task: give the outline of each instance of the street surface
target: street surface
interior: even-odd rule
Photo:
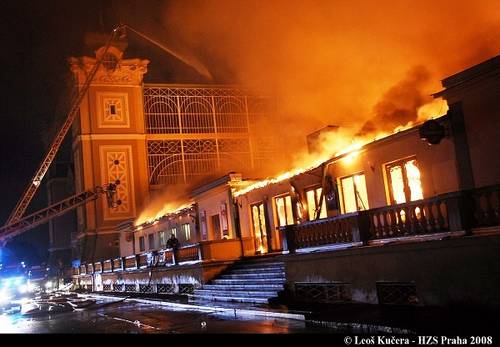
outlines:
[[[290,333],[329,332],[328,328],[306,327],[305,321],[259,317],[237,318],[214,313],[178,310],[150,304],[125,301],[103,307],[80,309],[71,312],[51,314],[35,317],[26,317],[19,313],[11,314],[4,314],[0,316],[0,333],[131,333],[135,334],[140,333]]]

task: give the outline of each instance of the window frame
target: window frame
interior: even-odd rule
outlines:
[[[140,236],[139,239],[139,250],[140,252],[144,252],[145,250],[145,238],[144,236]]]
[[[255,250],[259,251],[258,243],[262,248],[262,253],[267,253],[268,249],[268,244],[267,246],[268,238],[268,220],[266,216],[266,201],[262,200],[249,204],[250,212],[251,225],[251,229],[253,234]],[[255,230],[254,211],[253,213],[254,207],[257,207],[258,214],[259,228],[259,236],[258,238]],[[262,216],[260,215],[261,211],[260,206],[262,206]],[[262,220],[265,223],[262,226]]]
[[[162,230],[158,232],[158,236],[160,248],[166,246],[166,241],[167,241],[165,237],[166,235],[166,231],[164,230]]]
[[[177,226],[178,225],[169,227],[169,239],[173,233],[177,239]]]
[[[366,183],[366,175],[364,171],[359,171],[349,175],[343,176],[338,178],[339,191],[341,206],[341,210],[342,214],[351,213],[368,210],[369,208],[368,193],[368,189]],[[345,198],[343,180],[350,178],[352,178],[353,188],[354,193],[357,191],[356,187],[356,183],[354,177],[356,176],[360,176],[362,175],[364,176],[366,195],[366,202],[367,206],[363,209],[360,209],[357,196],[354,196],[354,200],[356,204],[356,211],[352,211],[348,212],[346,210]]]
[[[396,205],[398,204],[395,199],[393,190],[392,181],[390,173],[390,169],[394,167],[398,166],[402,167],[403,189],[405,197],[405,203],[419,200],[411,200],[411,189],[409,184],[407,172],[405,164],[410,161],[415,160],[415,162],[420,174],[420,183],[422,194],[422,199],[425,198],[424,189],[422,182],[422,171],[418,160],[416,155],[413,155],[402,158],[383,164],[385,181],[386,181],[386,191],[387,195],[388,205]]]
[[[156,248],[155,245],[155,240],[154,233],[151,233],[147,235],[148,237],[148,250],[152,250]]]
[[[183,234],[185,241],[189,241],[191,238],[191,227],[190,223],[185,223],[181,224],[181,230],[183,233]],[[187,225],[187,229],[186,227]]]
[[[275,222],[276,228],[284,227],[288,225],[292,225],[296,224],[296,211],[294,210],[294,206],[292,196],[292,194],[288,193],[285,193],[274,196],[272,199],[273,199],[273,207],[275,216],[276,224]],[[285,225],[281,225],[280,221],[279,210],[277,204],[277,199],[283,199],[284,203],[285,217],[286,224]],[[291,214],[292,224],[288,224],[288,218],[286,204],[286,197],[290,197],[290,202]]]
[[[323,206],[321,207],[319,216],[321,216],[321,211],[324,207],[326,217],[323,218],[328,218],[328,210],[326,202],[326,198],[324,192],[324,188],[323,186],[319,184],[314,184],[316,185],[311,185],[304,188],[304,194],[307,205],[307,209],[308,219],[310,221],[316,220],[314,216],[310,216],[309,213],[309,208],[310,210],[307,194],[310,191],[314,191],[315,210],[315,212],[318,207],[318,203],[321,197],[321,193],[318,197],[317,195],[317,190],[320,189],[322,190],[323,199],[322,204]],[[318,218],[318,220],[320,219],[324,219],[322,218]]]

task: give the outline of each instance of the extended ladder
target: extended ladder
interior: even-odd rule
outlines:
[[[22,196],[11,213],[5,225],[9,225],[20,221],[32,199],[40,186],[41,182],[57,154],[58,151],[66,135],[78,113],[79,107],[93,80],[112,42],[120,33],[120,30],[125,26],[121,25],[114,29],[106,45],[102,56],[97,60],[95,65],[92,69],[87,77],[72,106],[64,123],[58,132],[41,164],[22,195]]]
[[[0,228],[0,243],[4,243],[9,239],[18,235],[37,226],[45,223],[53,218],[60,216],[78,207],[96,199],[102,194],[106,194],[108,206],[111,208],[115,207],[121,204],[121,200],[116,200],[116,187],[119,183],[119,181],[103,186],[97,186],[92,190],[86,191],[65,199],[46,208],[31,214],[13,223],[4,226]]]

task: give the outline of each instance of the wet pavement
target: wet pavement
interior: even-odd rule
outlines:
[[[91,302],[90,306],[74,309],[70,307],[71,312],[28,311],[20,310],[23,306],[16,308],[16,304],[10,303],[11,309],[0,312],[0,333],[97,333],[120,334],[235,334],[239,333],[256,334],[330,333],[411,334],[432,334],[445,333],[450,334],[479,333],[488,335],[495,331],[500,331],[500,322],[489,317],[497,317],[499,313],[475,308],[386,307],[377,305],[345,304],[332,305],[320,304],[295,305],[284,307],[252,307],[237,305],[207,303],[196,306],[178,303],[139,298],[120,298],[93,294],[73,296],[71,303]],[[60,296],[50,296],[50,299],[28,302],[52,302],[57,305],[67,299]]]
[[[150,304],[130,301],[123,301],[110,304],[104,307],[91,307],[70,312],[47,315],[36,317],[26,317],[19,313],[0,316],[0,333],[129,333],[133,334],[146,333],[246,333],[316,333],[334,332],[330,328],[310,326],[304,321],[287,319],[281,319],[252,316],[246,317],[233,317],[215,312],[199,312],[173,309]]]

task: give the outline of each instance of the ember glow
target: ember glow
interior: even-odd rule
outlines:
[[[448,107],[444,100],[440,99],[421,107],[425,110],[418,110],[419,118],[418,123],[410,122],[404,125],[400,125],[394,128],[392,132],[381,132],[377,133],[372,136],[368,135],[360,136],[359,134],[353,135],[347,131],[340,129],[333,133],[329,133],[325,134],[320,137],[321,145],[321,149],[318,153],[308,154],[303,153],[301,157],[296,160],[296,167],[290,170],[280,174],[275,177],[262,180],[249,185],[242,189],[238,190],[233,194],[237,197],[243,195],[251,191],[265,187],[272,184],[280,183],[305,172],[318,167],[328,160],[336,158],[341,159],[347,164],[355,160],[364,146],[369,143],[379,140],[396,133],[410,128],[429,119],[433,119],[446,114]],[[406,166],[408,171],[414,178],[418,173],[418,184],[420,184],[420,178],[418,168]],[[414,193],[422,195],[421,187],[415,187],[415,191],[412,187],[412,198]],[[415,182],[410,180],[410,184]]]
[[[286,0],[261,1],[194,0],[187,2],[168,2],[165,7],[163,23],[167,33],[165,39],[169,42],[175,38],[176,44],[200,57],[216,80],[238,83],[278,97],[281,123],[280,143],[286,143],[285,153],[287,166],[273,167],[273,176],[235,190],[235,197],[253,190],[284,181],[320,165],[331,158],[340,157],[347,166],[364,145],[412,127],[430,118],[439,117],[447,112],[446,101],[432,99],[431,94],[441,89],[440,80],[444,77],[495,55],[500,49],[500,8],[497,0],[469,1],[438,0],[434,1],[352,1],[320,0],[312,2],[295,2],[292,7]],[[328,125],[339,126],[338,132],[322,137],[322,148],[319,152],[311,154],[305,152],[305,136]],[[276,129],[258,129],[276,138]]]
[[[423,195],[421,182],[420,175],[420,171],[416,165],[416,161],[413,160],[406,163],[405,166],[407,174],[408,180],[408,184],[410,188],[411,196],[411,201],[420,200],[418,199],[423,199]]]
[[[192,200],[188,198],[188,195],[185,187],[167,187],[167,190],[155,196],[144,208],[134,223],[136,227],[141,225],[154,223],[163,217],[171,214],[175,214],[186,208],[188,208],[193,204]]]
[[[188,208],[192,206],[193,202],[189,201],[184,203],[178,202],[166,202],[162,208],[158,210],[154,209],[150,207],[143,211],[133,224],[136,226],[140,226],[144,224],[152,224],[154,225],[158,223],[160,218],[164,217],[164,216],[177,214],[183,210]]]
[[[282,122],[282,136],[286,136],[286,150],[292,153],[300,150],[306,135],[327,125],[352,126],[360,128],[370,120],[377,128],[370,131],[391,133],[395,127],[418,122],[416,111],[429,103],[434,104],[430,95],[441,88],[439,81],[443,78],[495,55],[500,51],[500,2],[496,0],[469,1],[465,0],[379,1],[357,0],[348,1],[334,0],[300,1],[291,3],[286,0],[261,1],[249,0],[192,0],[167,3],[165,10],[164,26],[171,36],[176,38],[186,46],[208,58],[206,62],[214,77],[254,87],[278,98]],[[281,172],[291,169],[282,167]]]

